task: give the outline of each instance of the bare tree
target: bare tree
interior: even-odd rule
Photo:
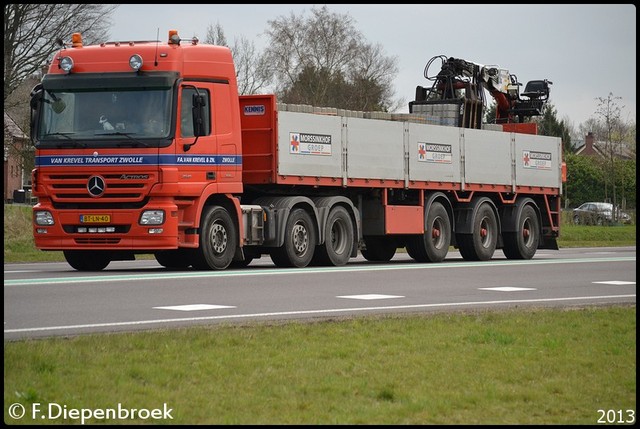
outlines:
[[[4,99],[5,103],[11,93],[26,79],[35,74],[39,74],[51,55],[58,49],[57,39],[70,40],[72,33],[77,32],[82,33],[84,41],[88,43],[105,38],[110,27],[110,15],[119,6],[111,4],[66,4],[5,4],[4,9]]]
[[[391,99],[393,94],[391,83],[398,71],[396,58],[385,56],[380,45],[367,44],[360,32],[356,30],[353,19],[347,14],[331,13],[326,5],[319,8],[312,8],[310,18],[292,13],[287,17],[283,15],[275,20],[268,21],[269,28],[265,32],[270,39],[265,52],[268,62],[271,66],[276,85],[276,92],[284,102],[299,102],[318,105],[322,103],[332,107],[353,108],[360,110],[386,110],[400,105],[402,101],[395,102]],[[336,85],[343,85],[343,89],[336,92]]]
[[[234,44],[230,47],[233,56],[236,73],[239,94],[243,95],[257,93],[268,85],[270,81],[270,77],[266,67],[264,55],[258,52],[254,43],[249,41],[246,37],[242,36],[238,39],[234,40]],[[218,22],[214,27],[209,23],[205,43],[229,47],[227,40],[222,27]]]
[[[228,46],[227,42],[222,26],[217,22],[215,26],[208,24],[207,29],[207,33],[205,38],[204,43],[222,46]]]
[[[609,172],[605,176],[605,198],[609,198],[607,188],[610,181],[612,204],[617,208],[616,177],[616,161],[621,155],[626,133],[621,118],[622,107],[618,104],[617,100],[623,99],[610,93],[606,98],[600,97],[596,98],[599,102],[596,114],[601,120],[602,125],[600,138],[605,144],[604,150]],[[617,213],[614,209],[613,218],[615,222],[617,219]]]

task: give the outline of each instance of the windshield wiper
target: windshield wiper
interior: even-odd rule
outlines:
[[[119,136],[124,136],[128,138],[133,143],[118,143],[117,146],[122,147],[120,146],[131,145],[133,147],[141,146],[148,147],[150,146],[148,144],[133,137],[131,135],[135,133],[125,133],[121,132],[117,131],[119,132],[97,133],[95,134],[110,136],[116,135]]]
[[[55,136],[61,136],[71,140],[71,137],[68,136],[76,133],[72,132],[54,132],[56,133],[51,133],[45,134],[42,136],[43,138]]]

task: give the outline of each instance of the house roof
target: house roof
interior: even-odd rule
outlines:
[[[599,157],[607,157],[606,141],[598,141],[592,138],[591,142],[588,141],[589,137],[587,137],[580,146],[577,147],[575,154],[580,155],[595,155]],[[617,146],[614,155],[619,158],[628,159],[633,159],[634,157],[632,151],[627,145],[622,144]]]
[[[11,137],[19,139],[27,139],[28,137],[22,130],[9,115],[5,110],[4,115],[4,127],[5,133],[8,133]]]

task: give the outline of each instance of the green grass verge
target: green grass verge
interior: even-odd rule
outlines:
[[[30,417],[34,402],[43,410],[52,402],[67,409],[142,408],[171,408],[172,421],[89,419],[86,423],[246,424],[597,424],[600,410],[636,410],[636,307],[625,306],[554,310],[546,309],[464,312],[466,313],[372,317],[318,322],[199,327],[138,333],[119,333],[11,342],[5,342],[4,364],[5,423],[80,423],[72,418],[50,420]],[[16,402],[28,409],[27,416],[17,421],[9,417],[7,409]]]

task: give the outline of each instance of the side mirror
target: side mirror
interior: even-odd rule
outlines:
[[[193,94],[192,99],[193,127],[195,137],[206,135],[205,118],[205,113],[206,99],[203,95],[197,94]]]

